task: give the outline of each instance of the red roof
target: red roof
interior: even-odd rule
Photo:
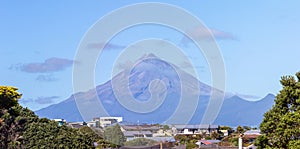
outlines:
[[[212,143],[213,142],[206,141],[202,141],[200,142],[206,145],[211,145]]]
[[[250,135],[245,135],[243,136],[244,138],[255,139],[261,135],[257,134],[248,134]]]

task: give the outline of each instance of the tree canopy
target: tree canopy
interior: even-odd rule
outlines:
[[[292,76],[286,76],[282,77],[280,82],[282,85],[282,90],[278,94],[275,99],[275,103],[271,109],[264,114],[264,118],[260,126],[261,131],[264,134],[257,139],[256,144],[259,148],[300,148],[300,72],[296,73],[296,78]]]
[[[122,146],[126,140],[126,139],[122,131],[121,130],[120,125],[116,124],[115,126],[111,126],[107,127],[104,131],[104,136],[105,140],[117,146]]]
[[[244,132],[244,128],[242,126],[238,126],[236,129],[236,132],[240,133],[240,134]]]
[[[158,142],[156,141],[144,138],[139,138],[129,141],[125,142],[125,146],[152,146],[158,144]]]
[[[102,146],[107,146],[110,144],[102,140],[102,138],[89,128],[87,126],[80,129],[74,129],[65,125],[59,126],[57,122],[44,118],[38,118],[30,109],[24,108],[18,104],[18,99],[20,99],[22,95],[17,92],[17,88],[4,86],[0,86],[0,148],[95,148],[95,142],[101,142]]]
[[[21,97],[21,93],[20,95],[17,91],[18,89],[14,87],[5,86],[1,86],[0,89],[0,109],[8,109],[12,107],[17,105],[18,103],[18,99],[22,98]]]

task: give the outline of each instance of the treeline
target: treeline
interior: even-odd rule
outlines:
[[[64,125],[59,126],[57,122],[44,118],[40,118],[34,114],[35,113],[27,108],[24,108],[18,104],[18,99],[20,99],[22,95],[17,92],[17,88],[4,86],[0,86],[0,148],[95,148],[95,146],[99,146],[96,148],[103,148],[108,147],[113,145],[103,140],[101,135],[97,134],[88,127],[83,127],[79,129],[72,128]]]

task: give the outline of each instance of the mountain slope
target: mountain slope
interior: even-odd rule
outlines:
[[[176,117],[170,122],[175,123],[184,123],[183,119],[187,119],[188,113],[195,112],[189,123],[194,124],[200,123],[205,110],[208,103],[210,94],[213,88],[199,81],[191,75],[184,72],[175,66],[160,59],[153,55],[147,55],[141,59],[131,70],[124,70],[118,74],[109,81],[96,87],[96,93],[92,90],[82,93],[76,93],[76,103],[73,95],[59,104],[52,105],[43,109],[36,111],[39,116],[51,118],[64,118],[68,121],[82,121],[83,119],[87,121],[93,118],[106,115],[95,106],[99,101],[109,115],[116,116],[123,116],[125,121],[137,122],[160,123],[164,122],[176,112]],[[270,95],[265,98],[260,102],[250,102],[242,99],[236,96],[224,100],[224,104],[216,121],[216,123],[233,126],[237,124],[256,125],[260,122],[262,115],[274,102],[270,99],[275,97]],[[129,100],[133,98],[137,101],[142,102],[146,102],[153,98],[157,102],[162,103],[150,112],[140,113],[132,110],[132,108],[125,107],[120,103],[118,99],[126,101],[128,105],[134,105],[133,101]],[[185,107],[178,111],[178,105],[185,101]],[[149,107],[133,107],[139,109],[146,109]],[[125,80],[127,75],[125,74],[129,74],[128,81]],[[249,119],[243,118],[242,115],[246,115]],[[245,111],[244,108],[252,107]],[[80,112],[77,108],[78,104],[80,108]],[[84,114],[83,118],[79,113]],[[191,108],[195,105],[196,109]]]
[[[225,99],[225,102],[224,102],[220,112],[215,122],[217,124],[227,125],[232,126],[239,126],[237,125],[246,126],[258,126],[262,120],[264,113],[269,110],[272,106],[275,98],[275,96],[271,94],[268,94],[267,96],[258,101],[248,101],[241,98],[237,96],[234,96],[228,99]]]

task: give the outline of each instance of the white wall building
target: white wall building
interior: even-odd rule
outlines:
[[[219,127],[218,125],[200,124],[202,125],[173,125],[172,130],[174,134],[184,134],[189,135],[196,134],[200,134],[205,132],[207,134],[211,134],[209,133],[218,131]]]
[[[95,123],[99,122],[99,124],[101,127],[105,127],[111,125],[115,123],[119,123],[123,121],[123,117],[101,117],[97,118],[93,118],[93,123],[94,121],[97,128],[97,124]]]

